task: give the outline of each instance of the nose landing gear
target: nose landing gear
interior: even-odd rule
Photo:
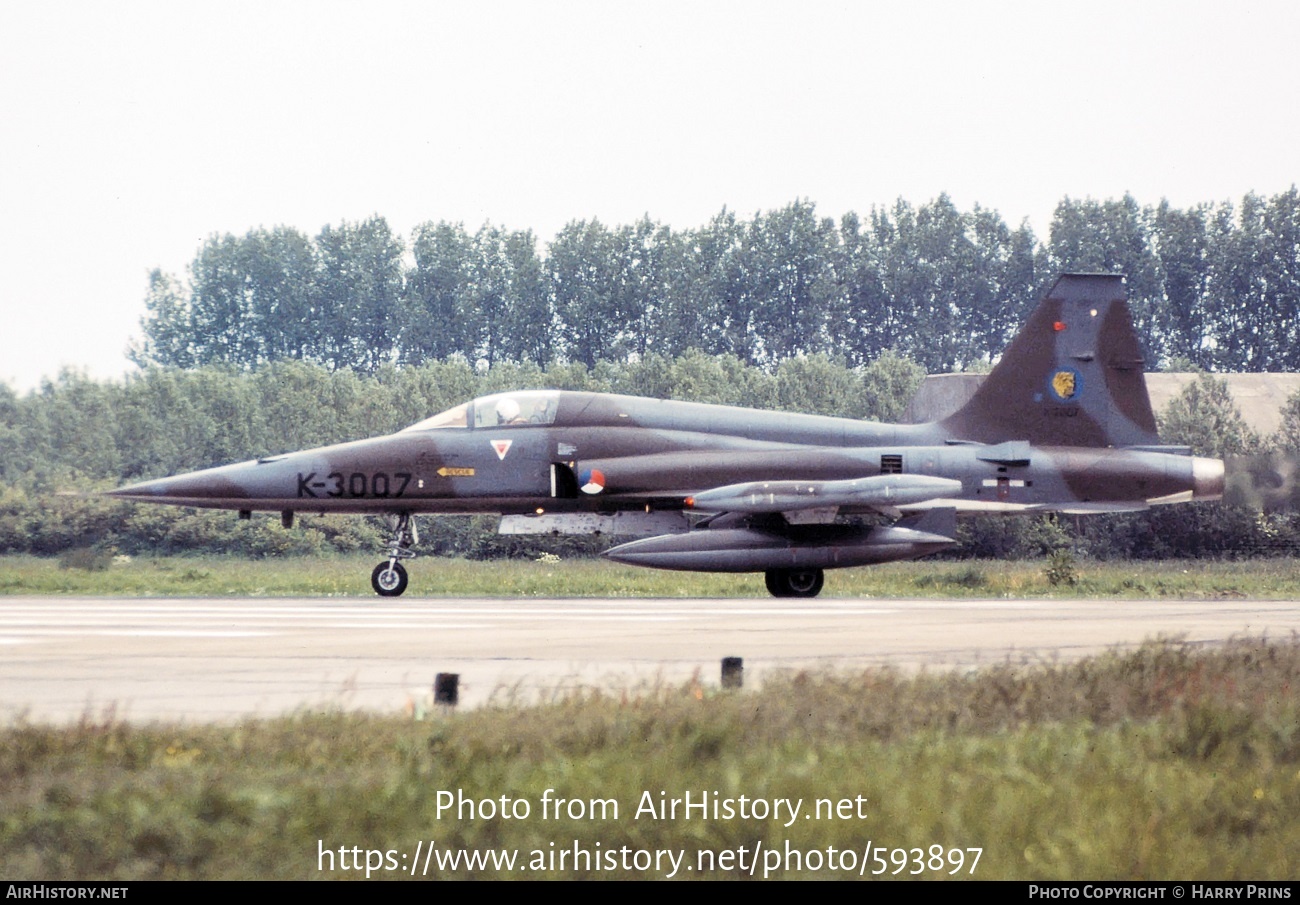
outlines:
[[[394,534],[388,546],[388,559],[375,567],[371,576],[372,587],[378,595],[388,597],[400,596],[408,587],[408,573],[399,560],[414,558],[417,554],[411,549],[418,541],[418,534],[413,517],[408,513],[403,513],[398,516],[394,529]]]
[[[381,596],[400,596],[405,590],[408,584],[408,573],[400,563],[394,562],[381,562],[372,572],[371,581],[373,589]]]

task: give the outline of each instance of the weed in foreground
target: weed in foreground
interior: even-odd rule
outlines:
[[[1079,574],[1075,557],[1068,551],[1061,550],[1052,554],[1044,571],[1045,576],[1049,584],[1054,587],[1073,587],[1079,583]]]

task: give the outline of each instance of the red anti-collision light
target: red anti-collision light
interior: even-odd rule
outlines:
[[[1054,331],[1059,332],[1064,331],[1067,325],[1061,321],[1056,321],[1053,325]]]

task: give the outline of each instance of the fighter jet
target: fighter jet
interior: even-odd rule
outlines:
[[[124,500],[237,510],[243,519],[256,510],[278,511],[289,528],[296,512],[387,514],[393,527],[385,558],[372,570],[372,586],[380,596],[400,596],[409,582],[403,562],[415,555],[417,514],[498,513],[503,533],[597,533],[641,537],[604,552],[615,562],[673,570],[765,573],[767,588],[776,597],[814,597],[823,588],[824,570],[920,557],[953,544],[957,513],[1111,512],[1141,510],[1151,505],[1220,498],[1224,483],[1223,461],[1192,456],[1188,447],[1161,446],[1143,375],[1143,360],[1120,275],[1067,274],[1057,280],[972,398],[954,414],[929,424],[895,424],[597,393],[539,389],[494,394],[469,401],[388,436],[284,454],[128,486],[108,493]]]

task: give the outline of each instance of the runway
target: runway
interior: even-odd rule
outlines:
[[[219,722],[325,709],[401,713],[424,707],[437,672],[459,673],[462,708],[515,699],[531,701],[577,688],[628,689],[698,677],[703,685],[717,685],[722,657],[743,657],[747,688],[778,672],[822,668],[857,669],[872,666],[964,669],[1009,661],[1018,664],[1067,660],[1164,636],[1207,645],[1244,635],[1286,638],[1300,631],[1300,601],[930,600],[496,599],[333,600],[329,599],[116,599],[0,597],[0,723],[92,720]]]

